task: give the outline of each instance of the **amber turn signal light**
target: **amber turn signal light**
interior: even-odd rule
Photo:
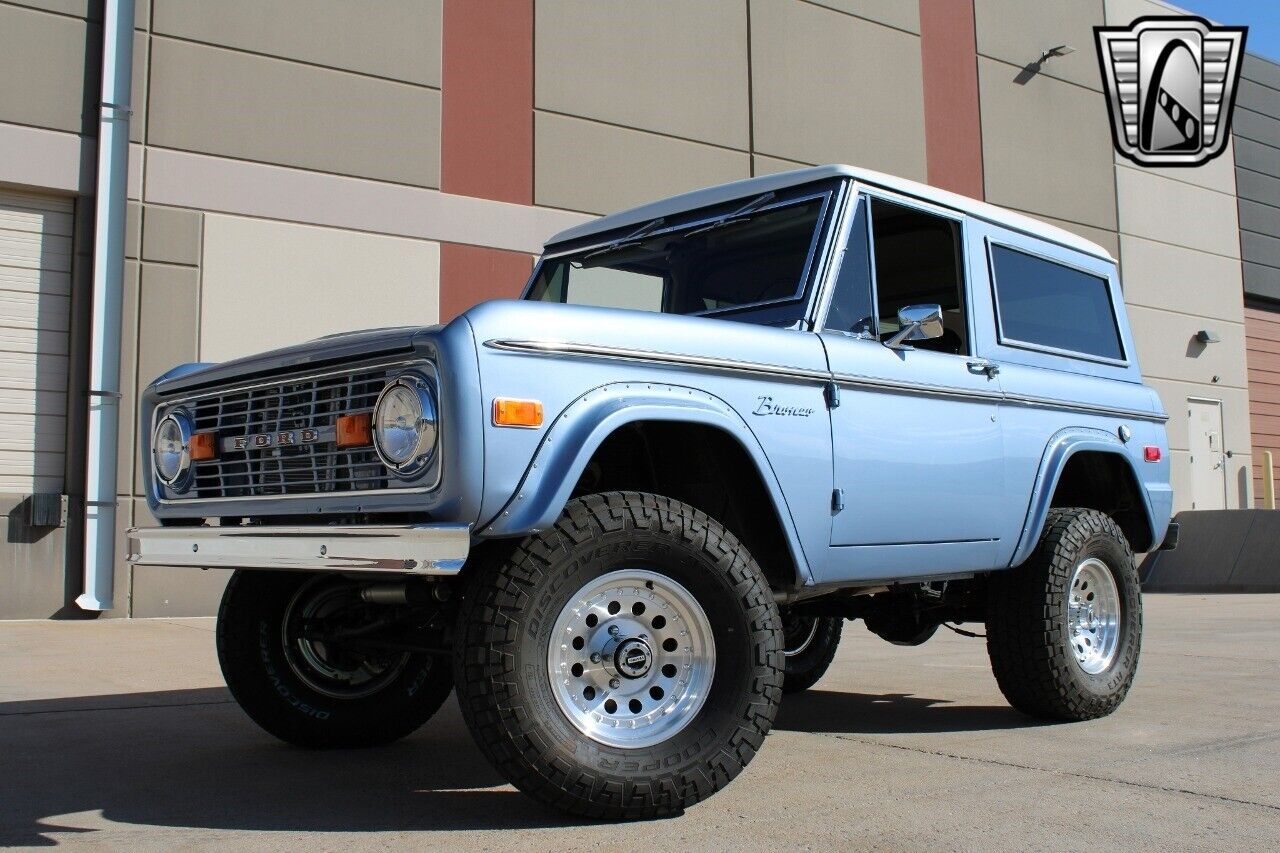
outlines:
[[[189,445],[189,456],[192,461],[201,461],[214,459],[217,455],[216,438],[216,432],[205,432],[191,435]]]
[[[372,444],[372,414],[368,412],[339,416],[336,421],[336,445],[341,448],[367,446]]]
[[[541,402],[533,400],[523,400],[508,398],[495,398],[493,406],[493,422],[495,426],[507,426],[533,428],[540,426],[543,421],[543,406]]]

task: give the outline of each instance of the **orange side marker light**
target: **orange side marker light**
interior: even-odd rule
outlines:
[[[493,408],[493,422],[495,426],[504,426],[534,428],[539,427],[543,421],[543,406],[541,402],[534,400],[524,400],[498,397],[494,399]]]

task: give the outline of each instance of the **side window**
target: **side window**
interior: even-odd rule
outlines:
[[[992,271],[995,283],[997,312],[1003,340],[1122,361],[1124,357],[1107,279],[1003,246],[992,244],[991,249]]]
[[[867,198],[860,198],[858,202],[856,211],[840,266],[824,328],[854,334],[871,334],[874,322],[871,292],[871,274],[867,222]]]
[[[960,355],[969,354],[960,226],[957,221],[879,199],[873,199],[871,209],[879,336],[883,341],[899,330],[898,311],[908,305],[936,304],[942,307],[945,331],[942,337],[913,343],[913,347]]]

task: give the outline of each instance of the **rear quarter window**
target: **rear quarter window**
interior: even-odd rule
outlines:
[[[1125,360],[1108,282],[1106,278],[1002,245],[990,244],[990,255],[1001,343],[1051,349],[1065,353],[1117,361]]]

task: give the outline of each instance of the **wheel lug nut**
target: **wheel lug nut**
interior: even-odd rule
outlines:
[[[613,689],[618,689],[620,686],[620,680],[616,677],[611,679],[609,683],[612,690]]]
[[[616,637],[619,633],[619,629],[617,625],[611,625],[608,630],[609,635]]]
[[[599,663],[601,660],[601,656],[598,652],[590,654],[590,659],[592,663]]]

